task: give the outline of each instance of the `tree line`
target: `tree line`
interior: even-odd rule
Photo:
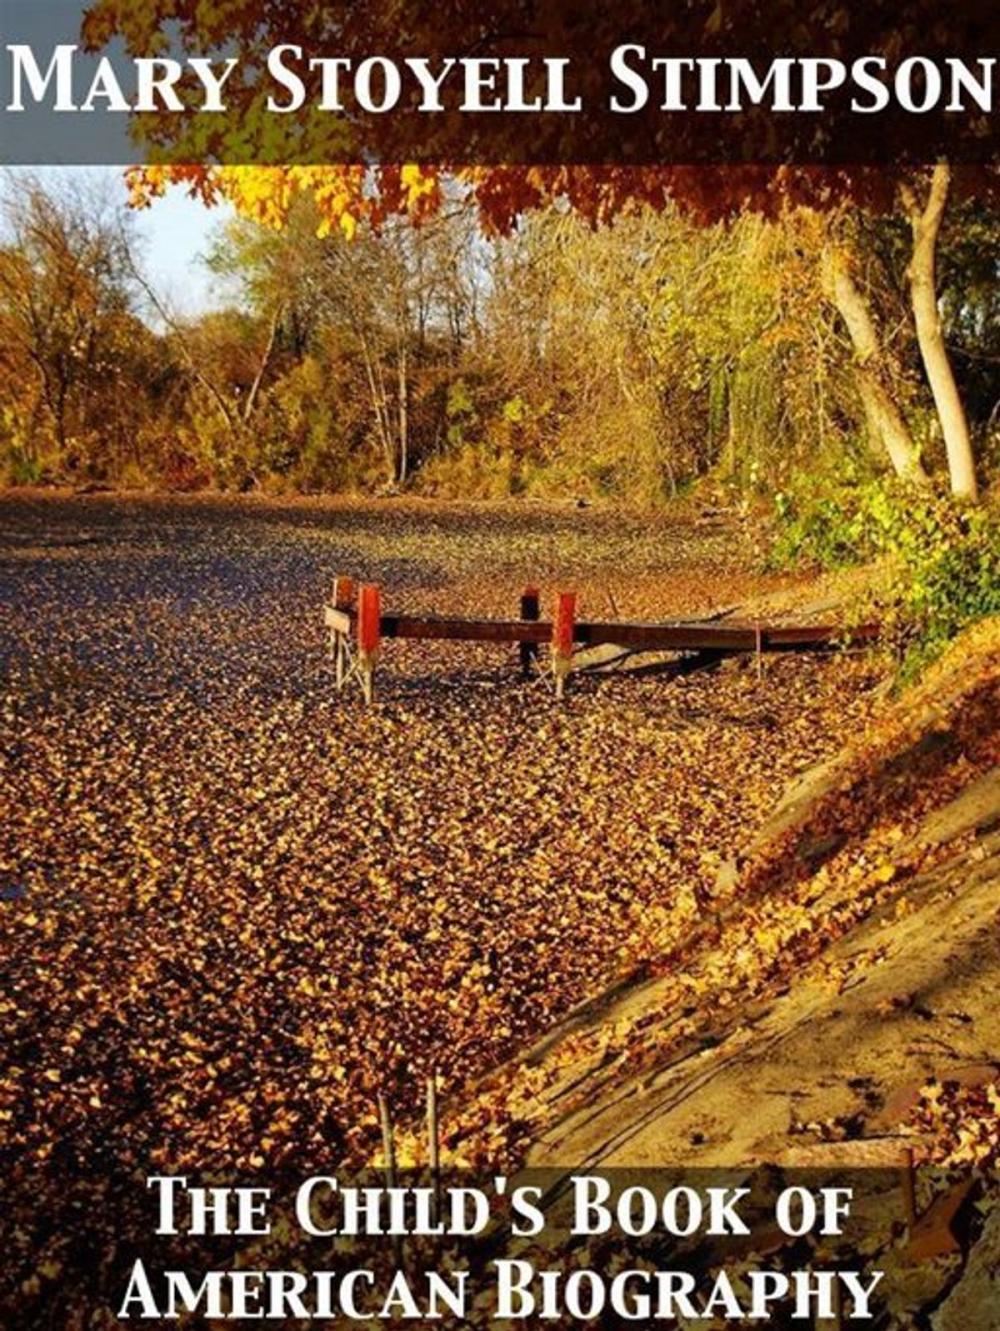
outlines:
[[[847,201],[834,209],[788,208],[773,217],[748,211],[706,226],[673,207],[626,207],[605,227],[558,201],[526,213],[507,235],[485,233],[455,185],[419,225],[392,216],[354,230],[326,226],[317,202],[302,196],[278,231],[243,218],[221,226],[207,261],[220,294],[218,307],[192,318],[175,311],[146,275],[122,199],[73,182],[60,187],[20,178],[5,193],[0,263],[0,464],[5,482],[306,491],[412,489],[460,497],[536,494],[659,502],[706,478],[740,492],[783,490],[799,476],[895,473],[919,485],[939,476],[968,498],[993,476],[1000,439],[1000,215],[983,200],[947,203],[949,180],[942,168],[895,214],[873,214]]]

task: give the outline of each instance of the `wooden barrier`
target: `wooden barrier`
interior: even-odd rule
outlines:
[[[334,584],[332,603],[324,607],[325,622],[338,651],[338,688],[357,672],[367,701],[373,697],[374,671],[383,639],[518,644],[522,674],[531,675],[541,646],[548,645],[558,697],[572,668],[573,651],[612,643],[627,652],[692,654],[713,661],[732,655],[753,655],[759,660],[764,654],[828,650],[841,645],[857,646],[874,641],[880,633],[877,624],[861,625],[849,630],[833,625],[771,625],[716,620],[651,622],[589,621],[576,619],[576,594],[560,593],[553,622],[540,621],[538,588],[526,587],[521,597],[520,618],[507,620],[382,612],[379,587],[367,583],[355,595],[352,579],[337,578]],[[357,662],[352,670],[347,667],[352,636],[357,636]]]

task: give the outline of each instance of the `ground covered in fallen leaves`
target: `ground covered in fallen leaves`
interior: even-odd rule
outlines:
[[[932,1093],[924,1117],[929,1136],[923,1158],[934,1163],[990,1162],[997,1139],[996,1105],[987,1088],[996,1080],[996,991],[1000,959],[995,953],[1000,787],[1000,622],[989,620],[965,632],[918,683],[876,708],[867,727],[846,732],[841,753],[791,785],[780,805],[722,870],[706,908],[685,919],[679,908],[663,924],[655,960],[643,982],[609,991],[602,1003],[574,1014],[526,1057],[497,1071],[460,1107],[470,1150],[485,1138],[494,1154],[510,1143],[534,1165],[585,1161],[631,1167],[670,1160],[711,1167],[747,1159],[801,1163],[809,1143],[842,1142],[861,1160],[877,1138],[898,1156],[902,1107],[914,1108],[913,1077],[943,1084],[951,1125],[962,1124],[960,1140],[931,1129]],[[948,1088],[955,1079],[969,1093],[954,1097]]]
[[[537,1037],[575,1004],[654,956],[664,935],[699,917],[722,860],[769,814],[787,781],[865,725],[878,704],[881,669],[873,656],[779,658],[679,680],[617,677],[581,680],[560,709],[544,686],[521,683],[512,649],[387,643],[375,707],[334,691],[319,611],[334,573],[381,582],[386,607],[514,615],[523,583],[540,582],[545,611],[560,588],[579,591],[581,616],[651,618],[718,610],[762,591],[738,536],[687,517],[629,518],[606,511],[410,503],[145,500],[27,496],[0,498],[2,729],[0,789],[0,1170],[11,1179],[136,1170],[311,1168],[370,1158],[378,1138],[373,1099],[383,1089],[401,1114],[417,1104],[430,1070],[451,1095]]]

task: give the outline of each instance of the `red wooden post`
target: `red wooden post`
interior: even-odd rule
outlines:
[[[376,655],[379,649],[381,636],[381,618],[380,591],[376,585],[364,584],[359,589],[357,630],[358,636],[358,648],[361,653],[371,656]]]
[[[372,702],[374,672],[381,641],[381,611],[380,592],[378,586],[364,583],[359,589],[357,627],[359,662],[363,689],[366,702]]]
[[[528,585],[523,591],[520,604],[520,617],[523,621],[538,622],[540,615],[540,606],[539,589],[535,586]],[[533,666],[538,657],[538,643],[520,643],[520,658],[522,675],[525,679],[531,676]]]
[[[576,609],[576,593],[560,593],[558,597],[552,642],[554,655],[567,657],[572,654],[575,631]]]
[[[576,593],[563,593],[558,594],[556,613],[553,624],[552,645],[552,660],[558,698],[562,699],[565,680],[570,671],[575,632],[576,610]]]
[[[354,581],[351,577],[338,576],[333,579],[332,594],[332,604],[336,609],[347,612],[353,608],[356,599]]]

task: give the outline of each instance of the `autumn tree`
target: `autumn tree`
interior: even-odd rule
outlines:
[[[337,345],[335,374],[350,377],[359,370],[358,390],[367,403],[371,433],[382,459],[384,480],[387,485],[405,484],[413,467],[421,432],[413,428],[424,397],[461,354],[475,324],[478,295],[472,230],[466,211],[442,213],[417,230],[391,218],[376,231],[366,230],[349,241],[340,230],[322,236],[317,209],[302,199],[280,232],[237,221],[220,239],[210,262],[217,273],[236,282],[242,303],[261,324],[277,331],[278,341],[300,359],[313,350],[328,359]],[[260,380],[249,389],[253,402],[259,401]]]
[[[925,374],[933,396],[947,455],[952,491],[957,495],[975,499],[977,492],[976,472],[966,411],[960,396],[942,328],[937,277],[938,242],[951,187],[951,169],[942,162],[929,170],[902,177],[898,184],[898,201],[912,233],[912,245],[906,272],[914,326]],[[827,293],[845,322],[855,351],[859,394],[873,437],[880,439],[898,475],[923,483],[927,478],[918,451],[898,404],[886,389],[884,370],[885,353],[873,316],[854,275],[854,255],[842,237],[829,239],[823,256]]]
[[[200,317],[188,317],[177,312],[130,254],[128,267],[137,286],[144,293],[148,318],[162,327],[169,350],[197,395],[201,397],[217,423],[217,441],[209,447],[215,463],[232,478],[240,472],[243,480],[253,477],[251,434],[263,387],[276,355],[282,318],[286,305],[286,296],[276,283],[266,310],[260,318],[242,316],[238,310],[225,310]]]
[[[324,246],[317,278],[327,320],[352,332],[364,366],[375,428],[382,448],[389,483],[406,484],[412,464],[411,417],[415,379],[428,365],[435,347],[438,359],[451,360],[461,351],[475,314],[475,279],[468,266],[468,233],[459,220],[439,216],[417,230],[392,223],[349,244],[342,241]]]
[[[13,180],[3,196],[3,247],[0,251],[0,318],[9,354],[25,365],[30,378],[10,387],[17,393],[24,422],[22,434],[29,464],[37,464],[45,432],[51,430],[59,459],[72,468],[80,460],[73,448],[99,427],[107,433],[110,400],[122,407],[122,378],[144,340],[144,331],[135,317],[126,260],[128,242],[121,217],[108,193],[84,188],[77,181],[61,191],[45,187],[37,178]]]

